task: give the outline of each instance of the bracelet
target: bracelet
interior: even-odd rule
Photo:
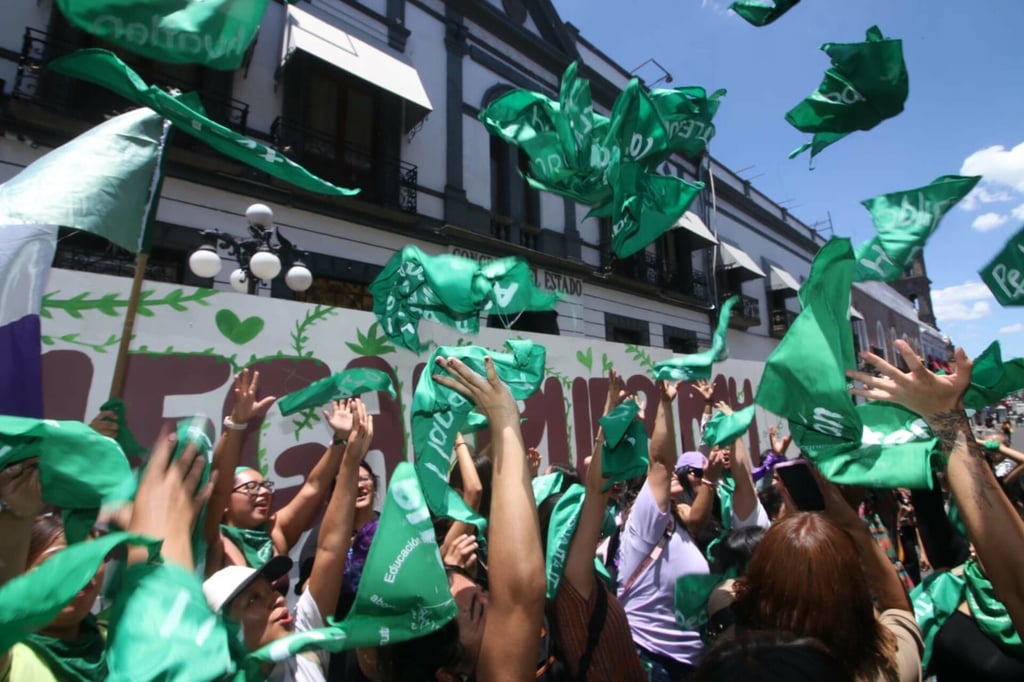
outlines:
[[[467,443],[464,441],[462,442],[456,442],[454,446],[456,448],[463,446],[468,447]]]
[[[700,483],[709,487],[713,489],[717,488],[719,484],[717,482],[713,482],[703,478],[700,481]]]
[[[248,427],[248,423],[237,423],[233,421],[229,415],[224,418],[223,422],[223,426],[227,429],[237,431],[245,431]]]
[[[347,440],[348,439],[336,436],[332,440],[332,446],[347,446]]]

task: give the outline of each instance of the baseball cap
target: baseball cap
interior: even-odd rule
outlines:
[[[214,612],[220,612],[236,597],[254,582],[257,578],[262,577],[272,582],[289,572],[293,566],[293,562],[288,556],[280,555],[272,558],[262,566],[257,569],[246,566],[228,566],[216,572],[203,582],[203,591],[209,606]]]
[[[707,458],[701,453],[697,451],[689,451],[681,453],[677,460],[675,469],[678,470],[683,467],[692,467],[698,469],[704,469],[707,464]]]

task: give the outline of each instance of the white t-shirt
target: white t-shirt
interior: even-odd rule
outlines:
[[[325,682],[329,663],[329,653],[325,650],[316,650],[299,654],[276,665],[268,678],[268,682]],[[294,616],[296,632],[306,631],[326,626],[315,601],[307,590],[302,593],[297,602]]]

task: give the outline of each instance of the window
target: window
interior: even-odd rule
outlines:
[[[663,328],[664,346],[670,349],[677,354],[692,354],[698,352],[698,336],[696,331],[677,328],[665,325]]]
[[[53,266],[61,268],[125,277],[133,277],[135,272],[136,255],[113,244],[101,237],[87,232],[61,228],[59,234]],[[187,254],[183,251],[155,246],[151,249],[146,268],[145,279],[155,281],[180,284],[185,283]]]
[[[307,303],[333,306],[371,312],[373,305],[373,297],[368,290],[368,284],[346,280],[325,278],[318,276],[314,278],[312,286],[306,292],[296,292],[295,300]]]
[[[609,313],[605,313],[606,340],[618,343],[646,346],[650,344],[649,324],[645,321]]]
[[[488,315],[487,327],[506,329],[517,331],[559,335],[560,333],[557,311],[525,311],[519,314],[514,314],[504,318],[498,315]]]

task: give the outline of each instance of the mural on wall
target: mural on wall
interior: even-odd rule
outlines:
[[[123,394],[128,407],[128,424],[141,443],[152,443],[164,422],[202,414],[219,434],[221,420],[230,412],[233,375],[245,367],[260,371],[260,395],[283,396],[338,371],[360,366],[388,373],[398,396],[393,399],[385,392],[363,396],[375,418],[375,436],[369,460],[386,478],[399,462],[411,458],[408,406],[428,354],[419,356],[388,343],[373,313],[146,281],[140,298]],[[628,388],[647,395],[646,427],[652,428],[659,393],[650,372],[654,363],[672,356],[668,350],[585,339],[483,329],[479,336],[464,337],[455,330],[426,322],[420,324],[422,337],[446,345],[475,344],[498,350],[508,337],[531,338],[547,348],[547,375],[539,391],[523,402],[523,434],[527,447],[537,447],[549,462],[580,464],[590,452],[606,394],[608,369],[613,367],[625,377]],[[44,397],[47,418],[90,421],[107,398],[131,283],[129,279],[53,268],[42,305]],[[318,409],[310,409],[285,417],[273,406],[261,421],[250,425],[241,461],[258,469],[279,484],[274,506],[283,505],[295,495],[305,476],[322,454],[330,435]],[[714,367],[715,398],[738,408],[751,404],[763,363],[728,359]],[[704,400],[695,390],[683,388],[677,401],[680,449],[694,449]],[[760,409],[747,437],[752,453],[767,447],[766,429],[775,418]],[[476,444],[482,448],[486,434],[481,433]]]

